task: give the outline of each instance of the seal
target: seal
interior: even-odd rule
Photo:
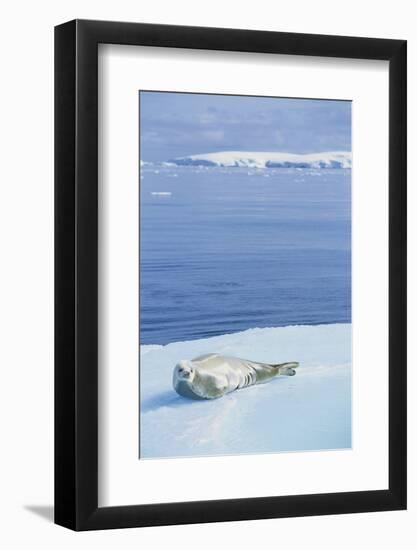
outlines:
[[[299,362],[291,362],[275,364],[261,363],[235,357],[216,354],[205,354],[190,360],[182,360],[175,366],[173,376],[173,387],[178,394],[184,397],[192,399],[216,399],[236,390],[267,382],[280,375],[292,376],[296,374],[294,369],[299,366]]]

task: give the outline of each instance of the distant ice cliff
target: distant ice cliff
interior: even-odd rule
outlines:
[[[351,168],[351,152],[341,151],[304,154],[295,154],[283,152],[257,152],[235,151],[220,152],[192,155],[173,159],[168,162],[178,166],[209,166],[232,167],[273,168]]]

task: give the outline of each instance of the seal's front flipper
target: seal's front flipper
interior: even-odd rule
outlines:
[[[296,362],[287,362],[289,363],[285,363],[274,365],[274,367],[278,368],[279,374],[279,375],[292,376],[293,376],[297,373],[294,369],[298,367],[300,363]]]

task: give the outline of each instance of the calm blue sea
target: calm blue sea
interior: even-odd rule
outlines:
[[[148,168],[141,168],[140,195],[140,344],[165,344],[171,342],[197,339],[259,327],[311,324],[344,323],[351,322],[351,170],[206,168],[184,167]]]

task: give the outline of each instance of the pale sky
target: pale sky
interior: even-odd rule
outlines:
[[[351,102],[345,101],[276,98],[159,92],[141,92],[140,94],[140,135],[141,159],[147,161],[161,161],[187,155],[229,150],[258,151],[278,151],[298,153],[307,153],[329,151],[351,151]]]

